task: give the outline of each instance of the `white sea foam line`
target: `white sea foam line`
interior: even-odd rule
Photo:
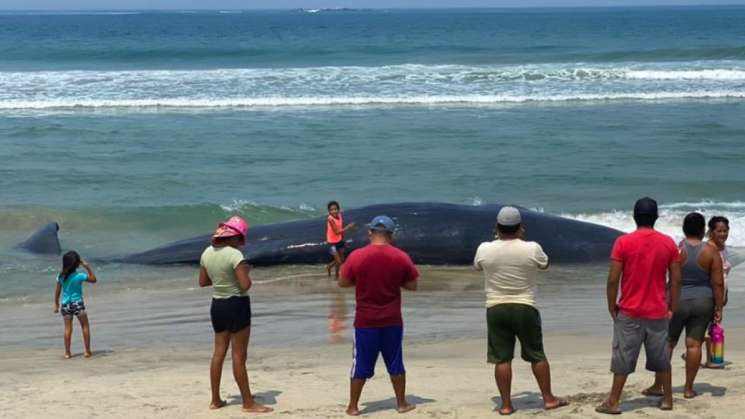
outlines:
[[[745,210],[739,211],[730,209],[726,206],[733,203],[707,203],[708,206],[680,205],[684,203],[667,204],[667,207],[675,207],[671,209],[660,204],[660,217],[654,227],[677,240],[683,239],[682,222],[686,214],[691,211],[698,211],[708,218],[715,215],[722,215],[728,218],[730,225],[730,233],[727,245],[734,248],[745,248]],[[602,225],[626,232],[634,231],[635,227],[631,211],[611,211],[602,213],[562,214],[566,217]]]
[[[355,97],[269,97],[224,99],[160,98],[156,99],[88,100],[74,100],[8,101],[0,102],[0,110],[37,109],[41,110],[52,109],[97,108],[236,108],[298,106],[387,105],[431,105],[466,104],[481,105],[508,103],[547,102],[580,102],[634,100],[650,101],[696,99],[714,100],[719,99],[745,99],[745,91],[696,91],[694,92],[656,92],[652,93],[636,92],[632,93],[547,95],[461,95],[455,96],[445,95],[389,97],[381,96]]]
[[[237,78],[314,78],[329,81],[348,78],[371,81],[398,75],[409,81],[424,77],[446,80],[472,77],[499,80],[539,79],[578,80],[584,79],[597,80],[722,80],[745,80],[745,70],[740,63],[728,62],[684,62],[675,64],[661,63],[648,65],[596,66],[590,67],[574,64],[546,64],[511,66],[489,66],[435,65],[407,64],[369,67],[363,66],[332,66],[264,69],[260,68],[192,70],[96,70],[9,72],[0,72],[0,80],[19,83],[30,81],[37,83],[47,81],[51,82],[78,81],[107,82],[122,80],[154,80],[173,81],[178,79],[193,80]],[[703,65],[710,67],[716,66],[721,68],[699,68]]]
[[[268,284],[277,282],[284,281],[291,279],[306,278],[317,277],[322,276],[319,274],[298,274],[294,275],[283,276],[279,277],[265,280],[255,280],[251,282],[261,285],[264,284]]]
[[[732,202],[719,202],[708,200],[702,200],[704,201],[692,202],[682,202],[670,204],[661,204],[660,208],[676,209],[683,208],[695,208],[693,209],[710,208],[745,209],[745,202],[738,201]]]

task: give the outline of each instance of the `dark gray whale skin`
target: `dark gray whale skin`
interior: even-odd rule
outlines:
[[[59,225],[55,222],[51,222],[38,230],[25,241],[15,247],[32,253],[41,254],[55,254],[57,255],[61,253],[61,247],[58,237]]]
[[[496,215],[501,205],[468,206],[438,203],[399,203],[376,205],[344,211],[344,223],[355,222],[358,227],[346,234],[347,252],[367,244],[367,230],[365,226],[374,216],[383,214],[391,217],[398,223],[394,243],[409,254],[416,263],[436,265],[471,265],[478,244],[494,239]],[[614,241],[622,232],[605,227],[520,208],[527,239],[539,242],[554,263],[578,263],[607,261]],[[284,264],[312,264],[329,262],[330,258],[325,240],[325,217],[254,226],[249,230],[247,244],[242,250],[249,263],[258,266]],[[140,253],[118,258],[118,262],[153,265],[176,264],[197,264],[203,250],[210,243],[210,235],[205,235],[165,245]]]
[[[365,245],[367,241],[366,225],[375,215],[388,215],[397,222],[395,244],[409,254],[415,263],[437,265],[467,265],[472,263],[475,252],[480,243],[494,239],[496,214],[502,205],[469,206],[439,203],[398,203],[375,205],[344,211],[345,223],[354,222],[359,227],[346,233],[347,252]],[[614,241],[622,232],[605,227],[520,208],[527,239],[540,243],[553,263],[582,263],[607,261]],[[242,250],[249,264],[259,266],[286,264],[315,264],[328,262],[330,257],[325,239],[325,217],[314,218],[273,224],[252,226],[249,230],[247,244]],[[210,241],[210,234],[171,243],[139,253],[107,259],[112,262],[149,265],[198,264],[201,254]]]

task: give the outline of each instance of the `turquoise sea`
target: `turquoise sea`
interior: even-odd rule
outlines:
[[[60,221],[63,245],[91,258],[134,251],[210,231],[218,221],[236,212],[256,224],[321,215],[329,199],[339,200],[345,208],[397,201],[437,201],[466,204],[510,203],[629,230],[633,225],[628,213],[635,199],[646,194],[657,198],[663,208],[659,228],[679,238],[682,216],[694,209],[731,218],[730,246],[737,260],[742,260],[745,232],[745,7],[690,8],[387,10],[305,11],[0,13],[0,305],[49,302],[59,259],[22,254],[11,248],[45,222]],[[91,295],[156,288],[186,290],[194,286],[193,269],[102,265],[101,283]],[[591,289],[589,294],[602,299],[603,267],[560,271],[561,281],[577,280],[566,290]],[[316,268],[258,271],[258,279],[301,278]],[[478,279],[463,280],[478,301]]]

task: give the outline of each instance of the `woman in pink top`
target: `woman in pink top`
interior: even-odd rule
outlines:
[[[726,306],[728,299],[727,278],[732,266],[728,258],[728,253],[725,244],[728,238],[729,232],[729,222],[727,218],[722,216],[714,216],[709,219],[708,225],[709,231],[708,230],[709,244],[715,246],[719,251],[722,260],[724,275],[725,286],[724,291],[724,305]],[[707,335],[706,340],[706,347],[707,351],[705,368],[722,368],[722,364],[714,364],[711,362],[712,350],[709,337]]]
[[[344,226],[339,203],[336,201],[330,201],[327,205],[328,214],[326,226],[326,240],[329,246],[329,251],[333,259],[326,267],[329,278],[330,277],[332,267],[335,267],[335,277],[338,278],[339,274],[339,267],[344,263],[344,255],[343,248],[345,243],[343,234],[347,230],[353,227],[355,223],[350,223]]]

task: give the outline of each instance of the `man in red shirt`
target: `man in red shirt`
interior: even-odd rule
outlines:
[[[355,417],[360,414],[358,404],[365,381],[374,375],[375,362],[381,352],[392,383],[397,401],[397,411],[402,414],[411,410],[416,406],[408,403],[405,397],[405,372],[402,356],[403,323],[401,312],[401,288],[416,291],[418,273],[416,268],[408,255],[392,245],[395,226],[393,220],[386,216],[377,216],[368,224],[370,244],[351,253],[342,267],[339,286],[344,287],[356,286],[356,299],[354,351],[354,357],[351,375],[350,401],[346,413]]]
[[[642,344],[644,345],[647,359],[646,368],[656,373],[657,378],[663,385],[663,393],[645,394],[652,396],[663,396],[658,406],[663,410],[671,410],[673,406],[671,383],[671,367],[668,346],[668,324],[671,313],[676,311],[680,296],[681,282],[681,272],[678,248],[670,237],[654,230],[654,224],[658,217],[657,202],[650,198],[642,198],[637,201],[634,208],[634,218],[638,230],[618,238],[613,246],[607,289],[608,310],[614,322],[614,328],[611,369],[614,375],[611,392],[607,400],[595,409],[599,413],[620,414],[620,398],[628,375],[634,372]],[[666,290],[668,272],[670,277],[670,300],[668,305]],[[621,297],[617,298],[620,283]]]

